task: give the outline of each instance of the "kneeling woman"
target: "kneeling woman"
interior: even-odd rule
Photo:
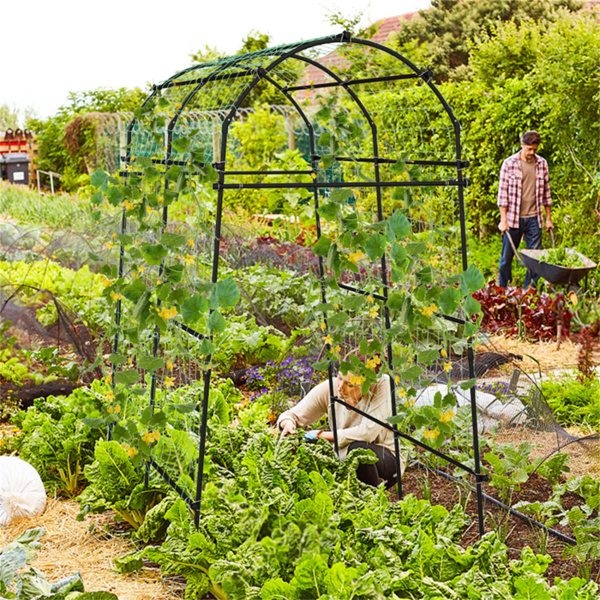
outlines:
[[[350,450],[361,448],[372,450],[378,458],[378,462],[374,464],[361,464],[357,470],[357,476],[360,481],[376,487],[383,479],[387,488],[395,482],[397,475],[393,432],[348,408],[338,405],[336,412],[337,435],[339,448],[339,456],[342,461]],[[283,436],[293,434],[297,427],[306,428],[319,420],[324,414],[328,415],[329,430],[316,431],[316,438],[334,442],[334,434],[332,430],[331,405],[328,379],[313,388],[297,405],[281,414],[277,422]],[[339,373],[333,382],[338,398],[383,422],[392,415],[391,404],[390,379],[385,373],[369,389],[367,394],[363,396],[360,385],[354,382],[354,376],[349,372],[345,375]],[[404,459],[400,457],[402,472],[404,469]]]

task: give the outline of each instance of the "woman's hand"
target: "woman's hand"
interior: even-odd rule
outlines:
[[[295,422],[290,419],[286,419],[280,423],[280,428],[282,433],[282,437],[285,437],[289,435],[293,435],[296,430]]]
[[[327,441],[332,442],[334,441],[334,436],[332,431],[323,431],[323,430],[318,433],[318,439],[323,439]]]

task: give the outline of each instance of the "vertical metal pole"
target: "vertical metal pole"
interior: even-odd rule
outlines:
[[[476,393],[475,387],[473,385],[470,390],[471,412],[471,418],[473,434],[473,448],[476,479],[476,491],[478,510],[478,523],[480,538],[485,534],[483,507],[484,502],[482,488],[484,477],[481,472],[479,439],[477,414]],[[464,187],[465,181],[462,174],[463,164],[461,154],[460,125],[457,119],[452,115],[455,133],[458,191],[462,259],[463,272],[467,270],[468,266],[466,230],[466,215],[464,199]],[[469,337],[467,349],[468,365],[470,379],[475,379],[473,343]]]
[[[223,186],[225,179],[225,171],[228,129],[232,118],[231,113],[223,122],[221,132],[220,162],[221,166],[218,182],[218,189],[213,250],[213,259],[211,279],[212,283],[216,284],[218,280],[220,245],[224,191]],[[203,476],[207,430],[209,395],[212,370],[208,368],[205,373],[204,380],[204,386],[201,410],[200,441],[196,490],[196,497],[193,505],[195,526],[199,527],[200,510],[203,488]],[[209,364],[212,356],[207,356],[207,361]]]
[[[391,329],[390,311],[387,302],[389,294],[389,284],[387,276],[387,263],[385,253],[381,259],[381,277],[383,285],[384,307],[384,319],[386,331]],[[378,130],[369,113],[368,118],[372,131],[375,183],[381,184],[381,177],[379,164],[378,137]],[[403,493],[402,488],[402,477],[400,447],[399,436],[394,434],[394,444],[397,478],[397,493],[399,498],[402,498]],[[394,378],[390,376],[390,396],[392,416],[397,416],[397,409]],[[376,191],[378,221],[380,222],[384,220],[381,187],[377,184]],[[391,340],[387,345],[387,351],[388,365],[391,372],[393,365],[393,350]],[[396,423],[392,426],[396,432],[399,429]]]

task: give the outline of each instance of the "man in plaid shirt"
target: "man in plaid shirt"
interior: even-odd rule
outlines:
[[[521,138],[521,150],[504,161],[501,168],[498,195],[498,204],[501,216],[499,228],[503,235],[503,244],[499,272],[499,286],[506,287],[512,279],[512,264],[514,253],[507,236],[510,235],[516,248],[524,236],[527,249],[541,249],[541,243],[543,218],[542,207],[545,213],[545,226],[547,230],[553,228],[550,213],[551,199],[547,161],[536,154],[541,138],[537,131],[527,131]],[[540,276],[534,276],[528,269],[523,287],[535,286]]]

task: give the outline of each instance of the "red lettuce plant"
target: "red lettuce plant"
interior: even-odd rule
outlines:
[[[483,316],[481,326],[487,333],[494,333],[498,332],[509,335],[515,335],[534,340],[547,340],[556,337],[558,324],[562,325],[562,336],[568,337],[570,333],[570,325],[572,314],[567,307],[567,299],[564,293],[558,292],[553,295],[531,289],[527,290],[511,286],[504,288],[497,285],[492,281],[487,286],[473,294],[474,298],[481,303]]]

